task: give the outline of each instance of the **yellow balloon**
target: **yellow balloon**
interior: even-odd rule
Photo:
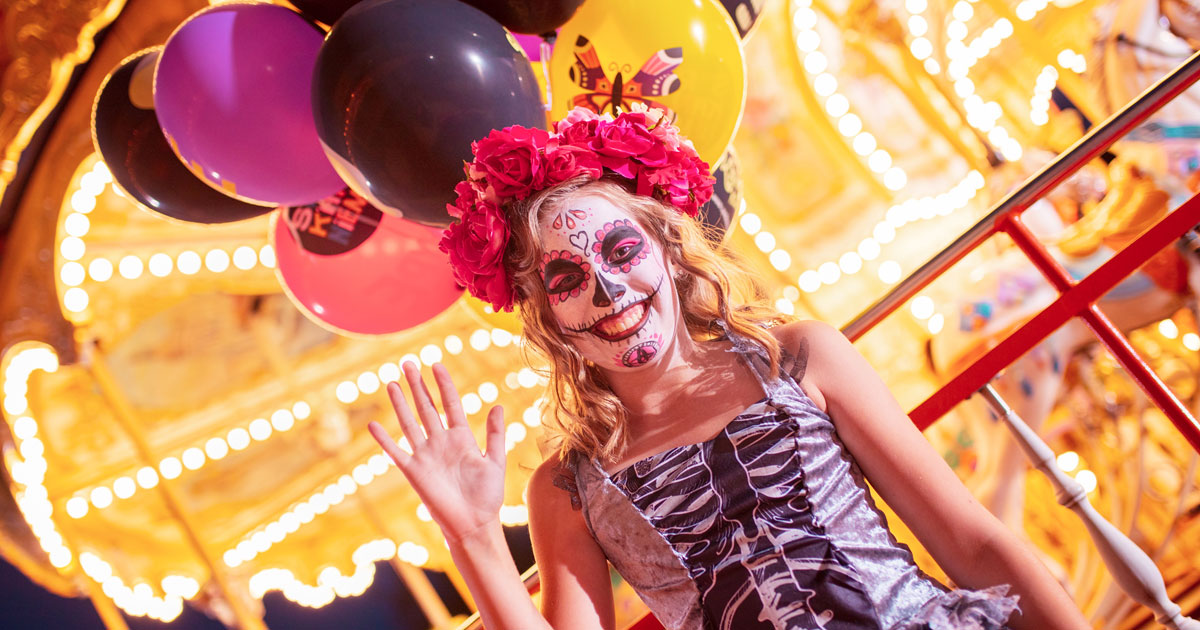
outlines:
[[[484,302],[465,292],[461,300],[478,322],[486,327],[503,329],[514,334],[519,334],[522,329],[519,315],[515,310],[511,312],[495,311],[490,304]]]
[[[685,136],[691,139],[700,157],[711,164],[720,160],[739,126],[745,98],[745,67],[737,32],[727,13],[716,0],[595,0],[584,3],[561,29],[550,61],[552,120],[562,119],[575,106],[584,106],[598,112],[620,113],[636,102],[667,108],[678,116],[675,121]]]

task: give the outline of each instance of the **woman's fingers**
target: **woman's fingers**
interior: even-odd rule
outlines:
[[[491,408],[487,416],[486,456],[502,468],[505,466],[506,454],[506,440],[503,407],[498,405]]]
[[[444,366],[439,363],[432,366],[435,379],[438,386],[441,403],[447,419],[447,425],[451,427],[462,426],[469,426],[462,408],[461,401],[456,388],[452,380]]]
[[[381,425],[376,422],[369,422],[368,429],[372,436],[395,463],[399,467],[403,470],[407,465],[411,459],[411,455],[400,448]]]
[[[426,435],[415,419],[398,382],[389,382],[386,387],[389,398],[397,416],[399,423],[404,434],[415,449],[426,441]]]
[[[417,415],[425,429],[426,435],[432,438],[444,430],[441,418],[432,400],[429,392],[421,376],[419,367],[415,363],[407,362],[403,366],[403,370],[408,383],[413,402]]]

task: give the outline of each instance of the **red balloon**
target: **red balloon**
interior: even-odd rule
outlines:
[[[453,277],[447,256],[436,247],[442,231],[384,214],[347,188],[315,204],[282,209],[272,216],[270,239],[277,256],[277,274],[291,300],[312,320],[339,333],[358,335],[383,335],[407,329],[427,321],[449,307],[463,294]]]

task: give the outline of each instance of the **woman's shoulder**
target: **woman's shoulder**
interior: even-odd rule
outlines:
[[[788,374],[798,383],[820,408],[824,409],[827,403],[821,387],[836,365],[845,360],[847,353],[857,353],[849,341],[837,328],[820,320],[811,319],[788,322],[769,329],[784,351],[779,370]]]
[[[574,470],[574,458],[564,458],[557,452],[553,452],[533,471],[528,486],[528,494],[531,514],[560,513],[567,511],[579,511],[581,507]]]

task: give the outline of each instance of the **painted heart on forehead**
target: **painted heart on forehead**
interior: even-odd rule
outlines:
[[[568,201],[567,212],[550,212],[540,225],[543,252],[541,264],[542,280],[552,312],[566,338],[585,357],[605,369],[629,370],[649,365],[674,338],[680,327],[677,295],[662,249],[629,211],[603,196],[585,193]],[[579,231],[567,232],[555,227],[566,224],[566,216],[571,217]]]

